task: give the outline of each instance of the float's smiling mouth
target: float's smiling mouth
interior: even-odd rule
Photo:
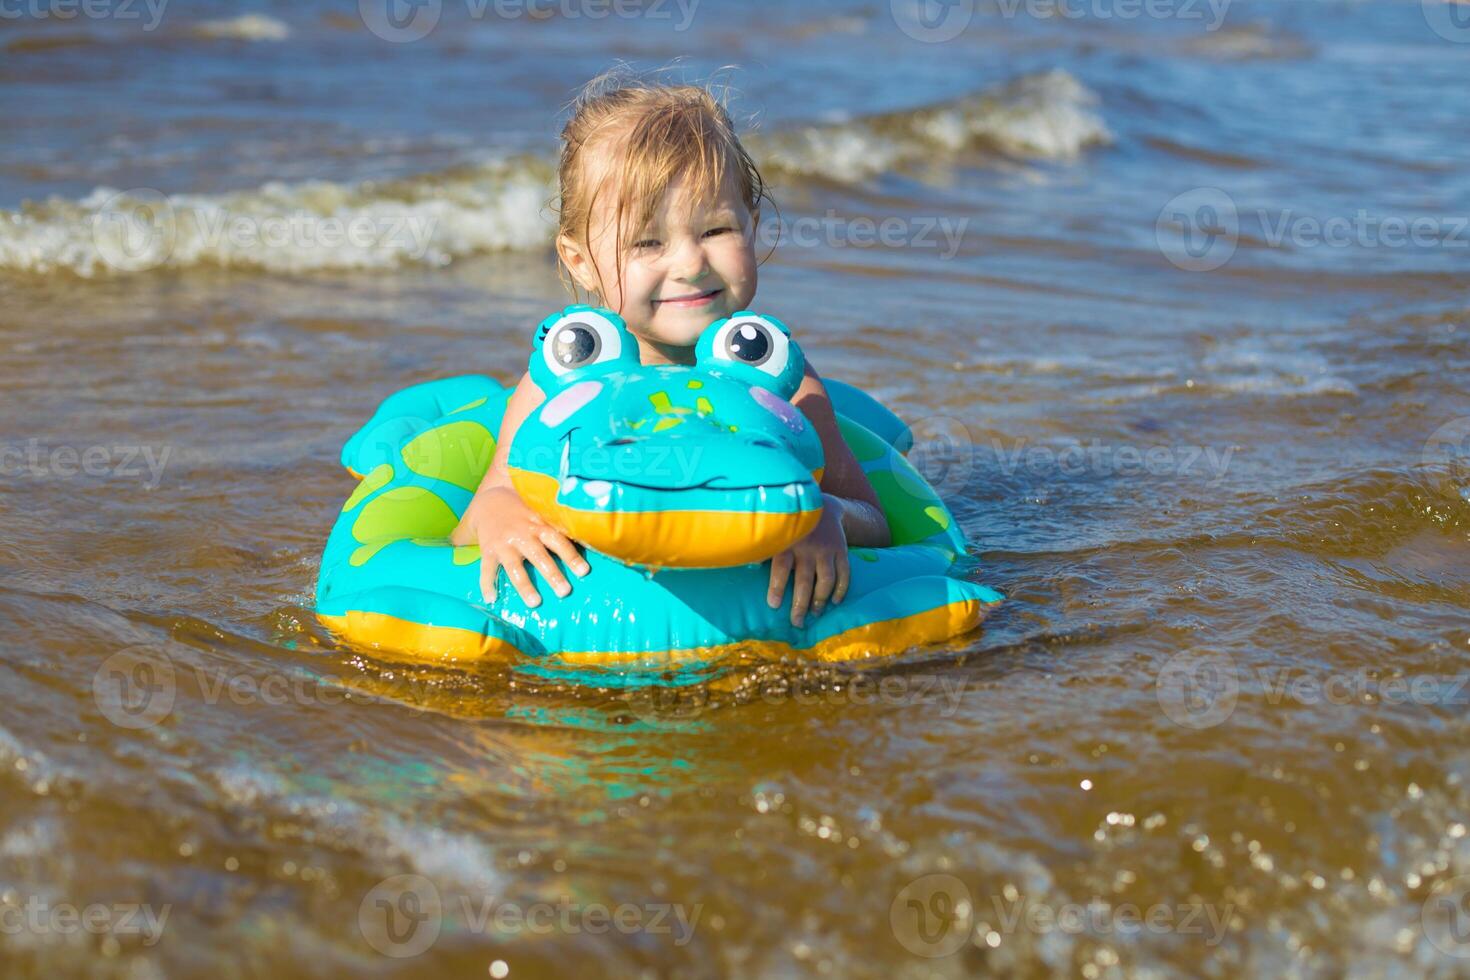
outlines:
[[[790,509],[781,511],[723,510],[696,507],[646,510],[620,510],[604,506],[618,490],[640,490],[636,485],[599,481],[582,482],[572,488],[548,474],[512,468],[511,473],[515,489],[529,506],[576,541],[626,562],[656,567],[723,568],[762,561],[809,534],[821,518],[823,497],[813,484],[794,483],[765,488],[792,503]],[[591,508],[574,507],[565,502],[563,490],[589,493]],[[725,488],[693,486],[651,489],[653,493],[681,495],[703,489],[718,492]]]
[[[619,476],[592,476],[572,470],[572,437],[582,426],[570,426],[559,437],[561,450],[556,479],[562,496],[579,488],[592,498],[606,498],[613,490],[623,488],[663,494],[691,493],[702,490],[735,493],[761,491],[800,499],[804,487],[819,486],[825,471],[823,467],[811,472],[809,485],[805,474],[793,481],[788,470],[784,478],[765,482],[734,484],[724,483],[728,476],[717,474],[695,482],[691,476],[682,481],[672,480],[665,483],[644,482]],[[595,445],[596,449],[603,450],[640,445],[639,439],[620,437],[609,442]],[[660,466],[667,461],[667,456],[680,454],[652,449],[651,454],[659,458]],[[774,450],[779,448],[776,443],[761,439],[753,443]]]
[[[625,487],[661,493],[680,493],[701,490],[728,491],[733,492],[763,490],[785,493],[795,493],[804,483],[796,483],[732,485],[716,484],[720,477],[712,477],[700,482],[681,486],[673,486],[649,484],[623,479],[609,480],[582,476],[578,474],[570,474],[562,480],[562,489],[567,490],[573,489],[577,484],[568,484],[568,480],[575,481],[584,487],[590,484],[605,484],[610,487]]]
[[[787,458],[759,483],[750,470],[737,471],[743,481],[725,473],[670,473],[661,481],[657,474],[624,468],[628,478],[611,472],[596,477],[574,464],[570,432],[564,436],[560,476],[512,469],[516,489],[531,507],[573,539],[626,562],[659,567],[717,567],[759,562],[798,541],[817,525],[825,502],[820,489],[822,470],[804,473]],[[640,449],[654,455],[676,456],[667,444],[651,447],[645,442]],[[607,469],[618,469],[616,457]]]

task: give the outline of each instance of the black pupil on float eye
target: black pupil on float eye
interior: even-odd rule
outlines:
[[[765,327],[752,324],[743,324],[735,328],[730,334],[727,346],[733,358],[751,364],[760,364],[770,357],[772,346],[771,339]]]
[[[574,367],[588,363],[600,352],[600,343],[597,334],[591,329],[582,325],[571,325],[562,328],[557,334],[553,346],[553,355],[558,364],[564,367]]]

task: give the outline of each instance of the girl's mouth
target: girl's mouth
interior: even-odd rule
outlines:
[[[706,305],[723,291],[720,289],[714,289],[706,292],[684,296],[655,300],[655,305],[665,305],[677,308],[696,308]]]

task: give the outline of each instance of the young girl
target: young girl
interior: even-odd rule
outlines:
[[[560,204],[556,246],[562,270],[600,305],[618,312],[637,339],[643,364],[693,364],[695,342],[710,323],[752,306],[758,280],[753,240],[766,187],[720,103],[701,87],[650,84],[606,74],[592,81],[575,102],[573,115],[563,131],[559,166]],[[821,483],[825,505],[820,523],[807,537],[773,559],[767,599],[773,609],[781,604],[789,580],[792,588],[791,623],[801,626],[809,610],[819,614],[829,600],[840,604],[848,586],[847,546],[887,546],[891,534],[873,488],[841,435],[821,378],[808,363],[805,380],[792,400],[819,433],[827,463]],[[572,591],[553,554],[580,577],[590,569],[572,541],[540,518],[514,491],[506,464],[512,438],[524,420],[545,398],[527,374],[521,378],[508,402],[492,463],[450,541],[481,546],[482,590],[492,600],[500,567],[530,607],[541,601],[524,563],[534,566],[560,597]]]

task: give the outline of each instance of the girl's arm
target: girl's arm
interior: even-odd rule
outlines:
[[[887,547],[890,543],[890,529],[876,493],[858,461],[841,434],[828,393],[815,369],[808,363],[805,377],[792,401],[818,431],[826,460],[821,489],[830,498],[837,497],[847,544],[862,547]]]
[[[825,499],[822,519],[810,535],[773,559],[767,599],[772,609],[780,605],[789,578],[793,592],[791,623],[801,627],[808,609],[820,613],[828,600],[839,603],[845,598],[849,580],[848,545],[886,547],[891,541],[890,528],[871,484],[840,432],[830,399],[815,369],[808,363],[804,380],[792,400],[813,426],[821,439],[826,465],[821,484]]]
[[[486,602],[494,601],[497,570],[504,566],[508,577],[528,606],[540,605],[540,597],[524,566],[529,561],[544,577],[560,597],[569,594],[571,586],[551,555],[554,551],[577,576],[586,575],[590,567],[569,538],[549,525],[520,499],[512,484],[507,463],[511,440],[529,414],[545,400],[542,391],[525,374],[507,402],[492,461],[449,541],[455,545],[478,544],[482,553],[481,588]]]

